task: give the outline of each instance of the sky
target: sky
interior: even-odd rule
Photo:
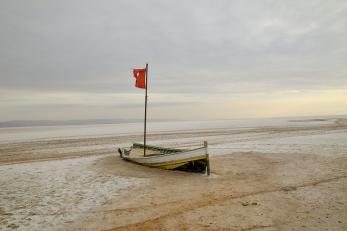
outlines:
[[[260,117],[336,115],[347,114],[347,0],[286,0],[230,0],[210,1],[202,0],[180,1],[150,0],[106,0],[98,1],[82,0],[36,1],[1,0],[0,8],[0,121],[15,120],[120,119],[141,119],[144,113],[144,91],[134,87],[133,68],[142,68],[149,62],[148,83],[148,117],[156,119],[180,119],[197,120]]]

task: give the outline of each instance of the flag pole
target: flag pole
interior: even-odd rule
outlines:
[[[145,109],[144,126],[144,156],[146,156],[146,128],[147,112],[147,95],[148,79],[148,63],[146,63],[146,71],[145,86],[146,86],[145,91]]]

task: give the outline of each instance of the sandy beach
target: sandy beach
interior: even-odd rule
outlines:
[[[347,230],[347,117],[330,117],[321,119],[282,120],[282,122],[259,122],[254,124],[245,122],[238,126],[225,122],[194,129],[196,124],[171,130],[159,129],[161,125],[151,131],[148,138],[150,144],[171,147],[198,147],[204,139],[209,141],[209,151],[211,155],[211,175],[154,169],[140,166],[121,160],[116,151],[117,147],[131,144],[142,140],[141,132],[136,129],[123,128],[106,130],[87,127],[71,128],[14,128],[0,129],[0,229],[5,230],[239,230]]]

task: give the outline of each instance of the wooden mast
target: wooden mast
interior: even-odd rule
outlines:
[[[147,96],[148,80],[148,63],[146,63],[146,68],[145,85],[145,109],[144,126],[144,156],[146,156],[146,129],[147,113]]]

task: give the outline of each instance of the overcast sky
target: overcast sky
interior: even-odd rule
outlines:
[[[271,0],[179,1],[147,0],[141,1],[127,0],[91,1],[87,0],[75,1],[69,0],[49,1],[27,0],[23,1],[1,0],[0,8],[0,121],[23,119],[53,119],[142,118],[143,112],[144,90],[135,89],[131,69],[144,66],[149,61],[149,114],[150,118],[175,119],[224,119],[240,117],[258,117],[347,114],[347,1],[289,0],[285,1]]]

